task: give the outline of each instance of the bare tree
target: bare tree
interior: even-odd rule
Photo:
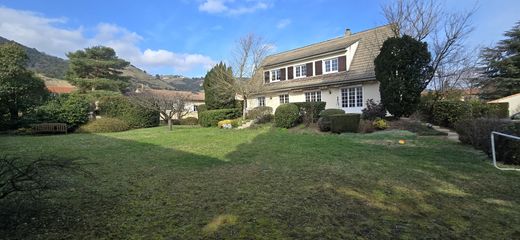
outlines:
[[[233,76],[234,82],[224,81],[229,73],[225,72],[219,73],[221,75],[218,87],[223,88],[232,89],[236,95],[240,97],[244,100],[243,109],[243,119],[246,115],[247,105],[247,100],[253,95],[262,91],[263,87],[262,75],[261,70],[263,62],[266,57],[272,50],[272,45],[268,43],[261,37],[253,33],[249,33],[237,41],[232,51],[232,57],[231,64],[233,71]]]
[[[161,93],[154,91],[149,90],[145,90],[138,93],[133,93],[129,94],[130,100],[135,103],[141,106],[149,109],[154,110],[159,112],[161,120],[168,122],[168,126],[170,131],[172,130],[172,120],[175,118],[180,119],[188,114],[191,110],[186,107],[190,96],[184,93],[178,92],[169,91],[168,93]]]
[[[465,46],[465,40],[473,30],[471,22],[471,18],[476,11],[476,7],[465,12],[450,12],[442,5],[438,1],[432,0],[399,0],[386,2],[382,7],[382,11],[387,21],[391,24],[393,31],[396,36],[408,35],[419,41],[426,41],[432,54],[432,60],[431,65],[435,73],[425,82],[430,86],[434,88],[439,96],[442,91],[448,90],[453,87],[468,73],[474,71],[473,64],[474,55],[475,51],[469,51]]]

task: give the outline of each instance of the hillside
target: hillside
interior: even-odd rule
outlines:
[[[145,71],[138,68],[130,64],[123,72],[123,75],[130,77],[130,81],[133,88],[137,88],[143,85],[150,88],[157,89],[177,90],[188,91],[202,91],[202,86],[203,78],[191,78],[175,75],[152,76]],[[34,48],[31,48],[18,43],[21,46],[25,49],[29,59],[27,68],[39,74],[56,79],[63,79],[68,68],[68,61],[61,58],[49,55]],[[0,44],[12,41],[0,36]]]
[[[67,61],[58,57],[52,56],[45,53],[41,52],[36,49],[32,48],[19,44],[21,46],[25,49],[29,59],[27,67],[31,70],[35,72],[40,73],[47,76],[55,78],[63,78],[68,68],[68,64]],[[11,41],[0,36],[0,44]]]

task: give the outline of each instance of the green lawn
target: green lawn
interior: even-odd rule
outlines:
[[[33,218],[12,218],[23,222],[0,230],[0,238],[87,239],[107,238],[124,239],[202,239],[350,239],[355,238],[378,239],[399,238],[408,239],[425,238],[448,239],[520,239],[520,172],[502,172],[493,168],[486,156],[470,148],[435,137],[418,137],[408,132],[382,132],[367,134],[324,135],[294,132],[266,127],[248,130],[229,130],[179,127],[170,132],[163,127],[109,134],[74,134],[54,136],[0,136],[0,152],[11,156],[32,157],[55,155],[69,157],[81,157],[94,176],[71,179],[77,185],[60,191],[47,193],[44,197],[27,205],[25,211],[34,210]],[[398,139],[407,139],[406,145],[398,145]],[[5,211],[10,206],[6,202],[0,210]]]

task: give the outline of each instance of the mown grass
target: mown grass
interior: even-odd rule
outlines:
[[[393,238],[410,239],[423,238],[446,239],[474,238],[485,239],[509,239],[520,238],[520,173],[498,171],[491,166],[486,156],[470,148],[434,137],[420,137],[405,131],[388,131],[368,134],[321,135],[309,133],[299,133],[266,127],[247,130],[230,130],[176,127],[172,132],[161,127],[109,134],[75,134],[56,136],[0,136],[0,152],[29,159],[41,156],[58,155],[64,157],[82,157],[93,177],[76,177],[74,187],[48,193],[41,198],[27,203],[18,201],[32,216],[14,216],[9,210],[15,203],[5,202],[0,210],[4,211],[0,235],[6,238],[73,239],[272,239],[384,239]],[[405,139],[407,144],[399,145],[398,139]]]

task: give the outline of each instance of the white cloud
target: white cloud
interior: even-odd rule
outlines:
[[[291,22],[291,19],[283,19],[279,21],[276,26],[278,29],[282,29],[286,27],[291,24],[292,20]]]
[[[269,6],[267,3],[261,0],[251,0],[245,1],[248,5],[239,5],[235,4],[235,0],[206,0],[199,5],[199,11],[207,12],[213,14],[223,13],[231,15],[238,15],[255,12],[255,11],[267,9]]]
[[[161,67],[172,68],[176,71],[183,72],[201,68],[205,70],[210,68],[216,63],[210,57],[199,54],[177,53],[162,49],[158,50],[147,49],[142,51],[138,45],[144,38],[136,33],[114,24],[102,23],[98,24],[93,30],[95,34],[92,38],[85,36],[85,31],[83,27],[79,27],[75,29],[68,29],[59,25],[66,23],[67,19],[63,18],[55,19],[51,18],[47,18],[37,13],[28,11],[21,11],[0,6],[0,36],[53,55],[65,57],[65,53],[92,46],[101,45],[112,47],[120,57],[141,68],[147,69],[157,67]]]

